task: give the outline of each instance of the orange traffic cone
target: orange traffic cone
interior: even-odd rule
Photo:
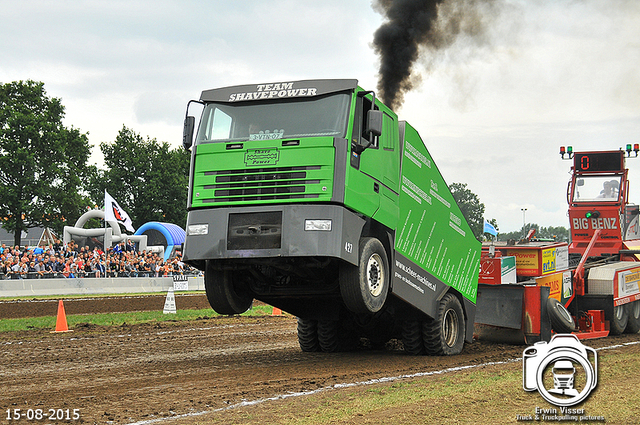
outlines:
[[[272,316],[275,316],[282,315],[282,310],[280,308],[274,307],[273,306]]]
[[[64,306],[62,300],[59,300],[57,316],[56,327],[55,331],[51,331],[51,333],[62,332],[71,332],[73,331],[68,329],[67,321]]]

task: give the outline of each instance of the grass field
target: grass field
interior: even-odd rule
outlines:
[[[70,329],[81,324],[86,324],[106,326],[120,326],[126,323],[130,325],[134,324],[165,321],[188,321],[203,318],[220,316],[210,308],[199,310],[179,310],[174,314],[165,314],[161,311],[137,312],[82,315],[66,315],[68,325]],[[32,329],[55,329],[56,321],[56,316],[44,316],[44,317],[9,319],[0,319],[0,332],[21,331]],[[257,305],[241,315],[246,316],[257,316],[270,315],[274,309],[270,306],[262,305]]]

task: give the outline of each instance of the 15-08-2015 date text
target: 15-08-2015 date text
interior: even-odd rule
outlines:
[[[6,410],[6,414],[5,419],[8,421],[16,421],[20,420],[35,421],[72,421],[79,420],[81,416],[80,413],[80,409],[63,409],[59,408],[41,409],[42,408],[34,409],[30,409],[11,408]]]

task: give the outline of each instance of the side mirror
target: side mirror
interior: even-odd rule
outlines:
[[[365,133],[369,133],[375,136],[381,136],[382,132],[383,112],[379,110],[368,110],[367,113],[367,118],[366,127],[364,131]]]
[[[195,124],[195,117],[191,116],[187,116],[184,122],[183,135],[183,139],[182,143],[184,148],[189,151],[193,143],[193,136]]]

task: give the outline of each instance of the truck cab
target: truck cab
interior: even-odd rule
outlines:
[[[569,216],[571,231],[571,243],[569,247],[570,254],[579,257],[584,253],[596,230],[600,229],[600,235],[590,252],[591,256],[605,257],[618,255],[623,246],[623,241],[640,239],[640,230],[638,224],[638,206],[628,204],[629,188],[628,171],[625,167],[626,152],[622,150],[610,151],[570,152],[570,159],[573,160],[572,175],[567,191],[567,200],[569,204]]]

